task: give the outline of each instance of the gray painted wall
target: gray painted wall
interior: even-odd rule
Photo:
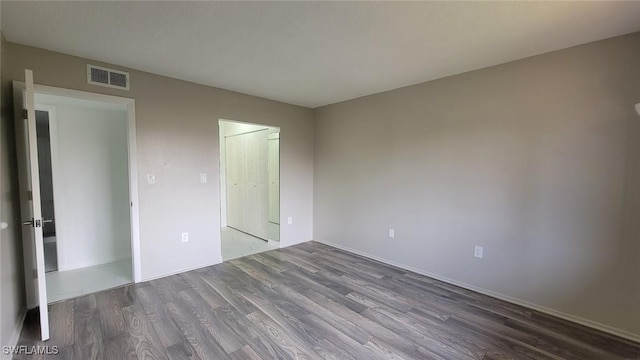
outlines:
[[[24,81],[24,68],[33,69],[35,83],[40,84],[133,98],[136,102],[137,148],[139,180],[141,254],[142,278],[148,279],[220,262],[220,209],[218,119],[232,119],[281,127],[282,172],[282,213],[294,217],[293,224],[281,227],[282,245],[286,246],[312,239],[313,164],[313,111],[309,109],[124,68],[131,73],[130,92],[88,85],[86,75],[86,63],[121,69],[112,65],[7,42],[4,54],[5,58],[3,92],[7,104],[11,80]],[[146,174],[154,174],[157,182],[153,185],[147,185]],[[189,243],[181,243],[181,234],[184,230],[189,232]],[[208,173],[208,183],[202,184],[199,179],[199,173]]]
[[[640,335],[640,119],[632,106],[640,100],[640,36],[632,34],[315,109],[314,238],[366,253],[402,265],[505,296]],[[474,245],[484,246],[484,259],[473,258]],[[395,228],[395,239],[388,239],[388,228]]]

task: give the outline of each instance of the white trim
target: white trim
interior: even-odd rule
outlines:
[[[394,262],[368,253],[320,239],[316,239],[317,242],[346,251],[368,258],[393,266],[435,279],[450,284],[501,300],[518,305],[568,321],[572,322],[635,342],[640,342],[640,335],[623,330],[607,325],[539,305],[523,300],[472,285],[429,272],[410,266]]]
[[[121,105],[125,105],[127,109],[128,119],[128,141],[129,173],[129,193],[131,206],[130,215],[131,222],[132,272],[133,281],[137,283],[141,281],[140,237],[138,187],[136,134],[135,115],[135,99],[89,92],[35,84],[35,93],[69,97]]]
[[[131,253],[133,264],[132,269],[134,281],[136,283],[140,282],[142,272],[141,267],[141,254],[139,216],[138,185],[137,152],[135,112],[135,100],[127,101],[128,126],[129,124],[128,132],[129,176],[130,204],[131,208],[130,213],[131,238],[132,254]]]
[[[143,282],[149,281],[166,277],[183,273],[211,266],[220,264],[223,262],[222,258],[221,258],[213,262],[210,262],[198,265],[185,268],[178,270],[151,276],[143,279]]]
[[[279,248],[286,248],[292,246],[298,245],[304,243],[312,241],[316,241],[321,242],[321,241],[310,239],[312,240],[307,240],[291,242],[287,242],[287,243],[283,245],[282,241],[278,241],[280,244]],[[332,245],[328,243],[324,243],[331,246],[333,246]]]
[[[23,327],[27,313],[27,309],[23,309],[17,321],[14,325],[14,330],[9,339],[9,343],[5,345],[12,347],[18,344]],[[12,359],[12,354],[6,354],[5,355],[3,351],[0,356],[0,360],[8,360]],[[6,344],[1,344],[4,345]]]

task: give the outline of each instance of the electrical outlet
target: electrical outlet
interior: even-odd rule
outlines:
[[[201,173],[200,176],[200,182],[203,183],[207,183],[207,174],[205,173]]]
[[[475,246],[474,251],[474,257],[479,258],[483,258],[483,247],[479,246]]]
[[[188,232],[183,232],[181,235],[181,239],[183,243],[185,243],[189,241],[189,236]]]
[[[393,229],[389,229],[389,238],[394,238],[395,236],[395,230]]]
[[[155,180],[155,175],[151,174],[147,174],[147,183],[150,184],[155,184],[156,178]]]
[[[289,216],[287,220],[287,221],[290,226],[293,222],[293,220],[292,216]]]

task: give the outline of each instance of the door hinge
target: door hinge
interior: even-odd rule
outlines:
[[[37,279],[38,278],[38,274],[37,269],[32,269],[32,275],[33,279]]]
[[[23,119],[27,120],[28,118],[28,111],[27,109],[23,109]]]
[[[29,201],[33,200],[33,194],[31,190],[28,190],[27,193],[27,197]]]

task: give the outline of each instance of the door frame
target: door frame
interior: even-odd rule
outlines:
[[[68,97],[87,100],[109,103],[118,105],[122,105],[126,106],[128,127],[127,130],[128,150],[129,188],[131,236],[132,276],[134,284],[142,281],[141,270],[139,204],[137,157],[136,134],[135,103],[135,99],[123,97],[70,89],[34,84],[34,92],[37,94],[43,94]],[[24,82],[15,81],[16,85],[24,88]]]

